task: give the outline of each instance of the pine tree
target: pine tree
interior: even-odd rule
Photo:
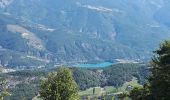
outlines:
[[[150,79],[151,89],[151,93],[154,98],[154,100],[170,100],[170,41],[165,41],[165,42],[161,44],[159,49],[155,51],[155,55],[156,54],[153,58],[151,64],[151,70],[152,74]]]
[[[45,100],[79,100],[78,91],[78,89],[77,85],[72,76],[72,72],[67,68],[59,68],[56,73],[50,73],[48,77],[48,79],[43,81],[40,87],[40,97],[44,99]]]

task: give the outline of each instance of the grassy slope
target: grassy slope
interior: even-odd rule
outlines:
[[[143,86],[139,84],[137,79],[135,78],[134,78],[129,82],[124,83],[121,87],[120,87],[116,89],[115,87],[111,86],[107,86],[103,88],[101,87],[93,87],[95,88],[95,92],[93,95],[93,88],[90,88],[84,91],[81,91],[79,92],[80,96],[88,96],[86,95],[91,96],[97,96],[95,95],[101,96],[103,94],[120,93],[118,92],[128,92],[126,89],[128,85],[129,87],[129,85],[133,87],[141,87]]]

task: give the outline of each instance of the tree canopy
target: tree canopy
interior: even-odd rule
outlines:
[[[44,99],[45,100],[79,100],[78,89],[78,87],[72,76],[72,72],[67,68],[59,68],[57,71],[57,72],[50,73],[48,76],[48,79],[44,80],[41,85],[40,88],[40,97]]]
[[[155,54],[153,58],[152,58],[150,70],[151,70],[151,75],[149,79],[149,84],[144,85],[144,87],[142,88],[135,88],[131,91],[130,95],[132,99],[133,100],[169,100],[170,94],[170,40],[165,40],[160,46],[158,50],[154,51]]]
[[[159,49],[155,51],[155,55],[152,60],[151,65],[151,70],[152,74],[150,78],[151,90],[152,96],[153,96],[155,100],[169,100],[170,94],[170,40],[166,40],[165,42],[161,44]]]

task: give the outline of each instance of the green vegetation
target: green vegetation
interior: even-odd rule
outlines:
[[[40,97],[45,100],[78,100],[80,99],[78,95],[78,89],[77,85],[72,76],[72,72],[67,68],[59,68],[55,74],[54,72],[49,74],[47,80],[45,80],[41,83],[40,90]]]
[[[153,58],[151,64],[151,71],[152,73],[150,78],[150,82],[151,88],[150,87],[151,93],[151,94],[153,97],[153,99],[160,100],[169,100],[170,94],[170,39],[169,41],[165,41],[165,42],[161,44],[159,49],[155,51],[155,55],[156,54]]]
[[[6,82],[4,80],[0,80],[0,100],[4,100],[4,97],[11,95],[9,94],[11,93],[7,92],[6,87]]]
[[[140,88],[144,87],[143,86],[139,84],[137,79],[135,78],[134,78],[130,81],[125,83],[121,86],[117,88],[113,86],[106,86],[102,88],[103,87],[98,87],[90,88],[86,90],[80,92],[78,93],[82,96],[90,96],[88,97],[92,96],[96,96],[94,95],[100,96],[110,94],[122,93],[120,92],[125,93],[129,94],[129,93],[131,90],[132,89],[135,87]],[[95,89],[95,93],[93,95],[93,89]],[[129,90],[128,87],[131,87]]]
[[[10,94],[7,90],[6,87],[7,87],[6,80],[1,78],[0,79],[0,100],[4,100],[4,97],[11,95]],[[0,66],[0,73],[1,73],[3,68]]]
[[[33,100],[44,100],[42,99],[37,96],[32,99]]]
[[[129,97],[133,100],[158,100],[156,99],[151,98],[150,93],[149,87],[150,89],[150,87],[148,83],[145,83],[143,87],[134,87],[133,90],[130,91]]]
[[[149,71],[147,65],[139,64],[117,64],[107,68],[90,69],[78,68],[72,68],[74,74],[74,78],[78,85],[79,85],[81,90],[84,90],[91,87],[96,87],[101,86],[99,87],[109,86],[120,87],[126,82],[132,81],[133,77],[136,77],[140,84],[144,84],[145,79],[148,77],[149,73]]]
[[[24,98],[28,100],[32,99],[34,96],[38,95],[40,81],[42,77],[44,77],[48,75],[49,70],[44,69],[38,70],[39,69],[35,70],[27,70],[14,72],[8,73],[3,73],[5,74],[1,73],[0,76],[0,77],[5,79],[9,82],[7,83],[8,87],[7,89],[11,94],[11,95],[7,97],[5,97],[5,100],[22,100]]]
[[[145,79],[149,76],[149,71],[147,65],[139,64],[117,64],[107,68],[90,69],[82,68],[70,68],[73,73],[74,80],[75,80],[81,90],[80,90],[81,95],[92,94],[93,94],[93,90],[94,89],[88,89],[92,87],[101,87],[99,88],[101,89],[97,88],[97,90],[94,94],[101,95],[106,93],[107,92],[108,94],[117,92],[119,89],[119,87],[127,87],[123,85],[123,84],[127,82],[131,84],[133,83],[133,84],[137,82],[138,79],[138,83],[143,84]],[[19,100],[23,98],[25,98],[29,100],[38,95],[39,91],[39,85],[41,80],[48,77],[48,73],[58,70],[59,69],[53,68],[43,68],[45,69],[29,70],[17,71],[15,72],[0,74],[0,77],[7,79],[9,87],[8,89],[9,91],[12,95],[9,97],[5,98],[5,100]],[[136,81],[132,82],[131,83],[132,79]],[[89,92],[84,92],[84,90],[86,90]],[[134,77],[136,77],[136,80],[135,79]],[[113,81],[110,80],[112,79]]]
[[[139,87],[139,88],[143,86],[139,84],[137,79],[135,78],[133,78],[130,82],[126,82],[120,87],[118,89],[119,92],[129,92],[131,90],[129,89],[128,91],[128,86],[133,88],[134,87]]]
[[[79,94],[80,96],[89,95],[100,95],[102,91],[101,92],[102,88],[100,87],[95,87],[87,89],[84,91],[80,91]]]
[[[155,55],[152,60],[151,62],[151,66],[150,71],[151,69],[151,75],[149,79],[149,82],[145,84],[143,88],[135,88],[131,91],[130,96],[132,99],[133,100],[169,100],[170,94],[170,88],[169,90],[170,84],[170,39],[169,41],[165,41],[165,42],[161,44],[159,49],[155,51]]]
[[[113,86],[107,86],[105,88],[104,86],[104,90],[107,92],[105,93],[116,93],[117,91],[117,89]]]

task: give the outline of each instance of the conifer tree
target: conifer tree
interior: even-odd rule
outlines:
[[[156,54],[153,58],[151,64],[151,70],[152,74],[150,79],[151,89],[151,93],[155,100],[169,100],[170,98],[170,41],[166,40],[165,42],[161,44],[159,49],[155,51],[155,55]]]

